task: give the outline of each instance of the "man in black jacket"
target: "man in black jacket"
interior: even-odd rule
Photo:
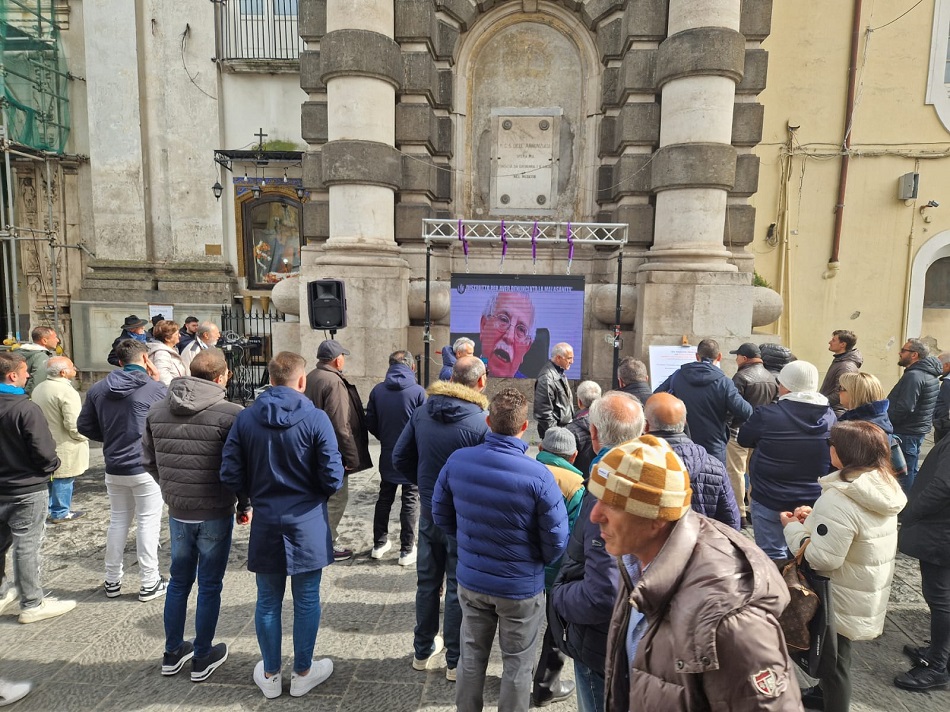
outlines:
[[[558,426],[566,426],[573,419],[573,397],[570,385],[565,374],[573,362],[574,358],[573,348],[568,343],[558,343],[553,348],[550,360],[541,368],[535,384],[534,415],[537,425],[539,437],[543,438],[544,434],[549,427]]]
[[[577,455],[573,464],[582,473],[585,478],[589,476],[590,465],[596,454],[592,444],[590,430],[589,409],[592,404],[602,396],[602,390],[599,384],[593,381],[583,381],[578,386],[576,395],[579,409],[574,418],[566,427],[575,437],[577,448]]]
[[[941,353],[938,357],[942,368],[941,383],[933,417],[935,444],[944,438],[950,431],[950,351]]]
[[[920,448],[924,438],[930,431],[940,385],[938,378],[942,372],[941,363],[929,354],[929,348],[919,339],[908,339],[900,351],[898,364],[906,369],[903,375],[888,395],[888,414],[894,429],[894,436],[898,438],[907,466],[907,474],[901,481],[905,493],[909,493],[917,473]]]
[[[834,330],[828,348],[834,355],[832,363],[818,391],[827,398],[836,416],[839,417],[846,410],[840,403],[838,388],[840,377],[846,373],[853,373],[858,371],[863,363],[863,358],[859,350],[855,348],[857,337],[853,332],[846,330]]]
[[[919,560],[923,596],[930,609],[930,645],[922,647],[905,646],[904,651],[914,663],[914,668],[896,677],[895,684],[900,688],[919,691],[950,686],[948,663],[950,659],[950,517],[946,516],[950,508],[950,439],[946,438],[929,452],[909,496],[908,503],[902,513],[899,546],[900,551]]]
[[[619,362],[617,376],[620,390],[636,396],[643,406],[653,393],[649,383],[649,376],[646,366],[643,362],[631,357],[626,357]]]
[[[168,505],[171,552],[170,580],[167,589],[164,618],[166,640],[161,673],[166,676],[177,674],[188,660],[192,660],[191,681],[205,681],[228,657],[226,643],[212,644],[220,607],[222,584],[230,551],[235,512],[235,496],[222,484],[219,476],[223,448],[232,424],[243,408],[224,399],[229,372],[223,353],[216,349],[207,349],[196,355],[191,364],[191,376],[174,379],[166,398],[150,407],[143,437],[143,467],[158,480],[164,501]],[[197,578],[198,586],[194,643],[183,639],[189,595]],[[246,525],[250,520],[250,506],[246,500],[238,504],[238,523]]]
[[[46,598],[40,582],[40,551],[48,509],[47,483],[60,464],[54,441],[40,407],[29,400],[24,391],[29,375],[25,358],[16,352],[0,352],[0,478],[0,612],[19,597],[20,604],[19,623],[31,623],[61,615],[75,607],[75,601]],[[12,548],[12,566],[17,573],[15,586],[10,583],[6,570],[6,553]]]
[[[738,369],[733,378],[733,382],[742,398],[754,408],[772,403],[778,398],[778,384],[774,376],[765,368],[759,348],[755,343],[743,343],[739,348],[729,353],[735,355]],[[738,445],[736,438],[741,422],[734,420],[730,428],[730,439],[727,445],[727,454],[726,466],[743,525],[748,524],[745,479],[749,458],[751,451]]]

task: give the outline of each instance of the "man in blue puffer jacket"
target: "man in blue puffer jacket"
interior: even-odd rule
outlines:
[[[725,465],[730,423],[742,423],[752,416],[752,406],[742,398],[732,380],[722,372],[718,365],[722,357],[718,343],[711,339],[704,339],[697,347],[696,362],[683,365],[660,385],[654,392],[659,393],[664,392],[673,394],[686,404],[689,433],[693,441],[705,448],[707,452]]]
[[[778,375],[779,402],[756,408],[754,415],[739,429],[737,441],[740,446],[755,449],[749,464],[754,535],[756,543],[773,561],[790,558],[778,514],[805,505],[812,506],[822,491],[817,479],[832,471],[828,438],[836,419],[826,397],[817,392],[819,381],[817,368],[808,362],[797,360],[786,365]]]
[[[411,482],[418,484],[420,499],[416,604],[413,669],[423,672],[438,666],[438,653],[445,647],[446,678],[454,682],[459,656],[459,637],[461,613],[456,592],[456,540],[433,523],[432,497],[438,475],[449,456],[457,450],[482,443],[488,430],[485,414],[488,402],[482,393],[486,384],[485,364],[478,358],[467,356],[456,361],[451,382],[437,382],[430,386],[426,403],[415,410],[394,447],[392,459],[394,468]],[[443,637],[439,638],[440,590],[445,581],[445,601],[443,621]]]
[[[569,534],[567,515],[562,494],[553,476],[544,465],[526,456],[527,444],[521,439],[527,428],[527,400],[521,392],[508,387],[497,394],[490,403],[488,422],[491,431],[482,445],[457,451],[448,459],[439,476],[432,500],[434,522],[458,542],[458,594],[462,609],[460,673],[456,693],[456,705],[459,712],[477,712],[483,709],[483,691],[488,661],[497,627],[504,663],[498,709],[523,711],[528,708],[537,643],[544,610],[544,566],[558,559],[566,547]]]
[[[651,397],[644,410],[648,434],[665,440],[686,466],[693,494],[690,504],[694,511],[719,521],[736,530],[740,529],[740,516],[731,482],[722,463],[709,455],[703,447],[695,443],[684,433],[687,411],[682,401],[670,394],[662,393]]]
[[[392,547],[388,537],[390,512],[395,499],[397,486],[402,488],[400,515],[400,551],[398,563],[403,566],[410,566],[416,563],[415,529],[418,518],[419,495],[417,486],[396,470],[392,463],[393,449],[414,410],[426,400],[425,390],[416,382],[414,358],[409,350],[398,350],[389,356],[389,367],[384,382],[376,385],[372,390],[367,403],[365,419],[368,431],[380,440],[381,448],[379,461],[380,489],[374,513],[372,559],[380,559]]]

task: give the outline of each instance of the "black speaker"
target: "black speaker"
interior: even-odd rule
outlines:
[[[309,316],[311,328],[324,330],[329,329],[334,330],[344,328],[347,324],[345,290],[345,283],[341,280],[316,280],[308,283],[308,294]]]

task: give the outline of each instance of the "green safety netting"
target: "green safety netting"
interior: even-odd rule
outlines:
[[[60,38],[60,30],[54,20],[54,0],[0,0],[0,101],[6,120],[10,138],[13,142],[39,150],[63,153],[69,133],[68,72]]]

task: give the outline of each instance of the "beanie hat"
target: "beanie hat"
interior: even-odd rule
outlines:
[[[816,392],[819,384],[819,376],[817,368],[809,362],[801,360],[796,360],[784,366],[777,377],[778,383],[792,392]]]
[[[545,433],[542,442],[542,446],[545,451],[558,456],[565,457],[569,457],[577,451],[576,439],[573,433],[565,428],[559,427],[550,427]]]
[[[652,520],[677,521],[689,510],[692,493],[688,473],[685,466],[666,441],[650,435],[645,435],[610,450],[593,468],[587,489],[601,502],[621,509],[630,514]]]

